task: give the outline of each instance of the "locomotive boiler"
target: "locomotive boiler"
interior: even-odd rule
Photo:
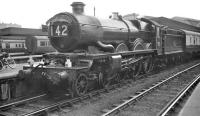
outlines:
[[[110,52],[127,51],[132,47],[133,49],[134,44],[130,44],[130,43],[135,41],[136,33],[138,33],[138,30],[131,21],[125,20],[115,12],[113,14],[111,18],[109,19],[100,19],[92,16],[88,16],[84,14],[84,4],[81,2],[75,2],[71,5],[73,8],[73,13],[65,12],[57,14],[47,21],[47,24],[49,28],[49,36],[52,46],[58,50],[60,52],[72,52],[76,50],[86,50],[86,51],[94,53],[94,49],[97,49],[104,52]],[[90,48],[92,45],[92,49]]]

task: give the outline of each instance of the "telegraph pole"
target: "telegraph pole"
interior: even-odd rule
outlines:
[[[95,10],[96,10],[94,5],[94,17],[95,15]]]

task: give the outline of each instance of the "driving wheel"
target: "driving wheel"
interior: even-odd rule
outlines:
[[[75,80],[72,88],[75,96],[80,96],[84,95],[87,91],[88,83],[87,79],[87,75],[83,73],[80,73]]]

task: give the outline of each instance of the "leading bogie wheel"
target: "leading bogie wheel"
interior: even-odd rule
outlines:
[[[87,78],[88,78],[86,74],[84,73],[80,73],[74,81],[72,89],[73,89],[73,92],[75,96],[81,96],[87,93],[88,87],[88,82]]]

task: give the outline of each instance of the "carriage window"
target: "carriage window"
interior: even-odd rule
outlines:
[[[196,36],[195,35],[196,46],[198,43],[198,41]]]
[[[200,38],[198,36],[198,41],[199,41],[198,45],[200,45]]]
[[[22,43],[22,48],[24,48],[24,43]]]
[[[49,40],[48,42],[48,46],[52,45],[51,44]]]
[[[40,46],[45,46],[46,42],[45,44],[45,41],[41,41],[40,44]]]
[[[10,48],[10,44],[8,43],[6,43],[6,48]]]
[[[147,24],[147,23],[142,21],[141,20],[140,25],[141,30],[145,31],[145,28]]]
[[[21,48],[21,44],[17,45],[20,47],[18,48]]]
[[[0,43],[0,48],[2,48],[2,43]]]
[[[15,44],[16,48],[18,47],[17,43],[16,46]]]

